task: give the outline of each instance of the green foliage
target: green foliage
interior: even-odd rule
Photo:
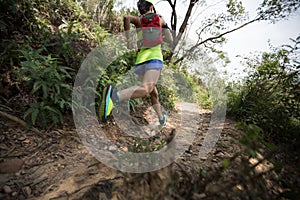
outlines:
[[[197,86],[195,90],[196,92],[197,104],[202,108],[206,109],[210,109],[212,108],[212,104],[213,104],[211,100],[208,96],[208,93],[204,88],[200,87]]]
[[[81,6],[79,2],[71,0],[59,1],[41,0],[25,1],[1,1],[1,7],[0,20],[1,36],[4,42],[0,46],[5,50],[0,61],[5,65],[9,65],[12,60],[8,58],[14,58],[14,63],[18,65],[19,61],[14,55],[15,50],[21,49],[23,45],[29,44],[34,48],[46,47],[48,53],[57,55],[64,64],[73,68],[78,68],[83,58],[90,50],[90,46],[100,44],[108,34],[99,24],[91,19]],[[1,24],[3,24],[3,28],[1,28]]]
[[[245,8],[242,5],[242,1],[230,0],[229,1],[226,6],[227,6],[228,10],[229,13],[233,15],[236,15],[241,14],[245,12]]]
[[[123,84],[121,85],[127,85],[130,80],[133,80],[131,76],[132,74],[133,67],[135,64],[136,57],[136,53],[134,52],[129,52],[123,53],[121,50],[121,55],[116,59],[106,68],[106,72],[110,79],[110,80],[114,81],[114,85],[115,84],[119,82]],[[125,79],[128,78],[129,78],[129,80]]]
[[[265,146],[269,148],[270,150],[274,150],[275,149],[274,145],[271,144],[264,141],[261,133],[262,133],[263,130],[258,126],[254,124],[247,124],[243,122],[241,122],[237,124],[237,128],[243,131],[243,134],[241,138],[239,139],[240,143],[244,145],[245,151],[248,155],[252,157],[256,157],[257,156],[257,152],[265,143]]]
[[[34,126],[38,118],[40,121],[40,125],[43,126],[47,125],[48,119],[50,118],[54,124],[62,122],[62,111],[70,109],[71,105],[71,101],[70,97],[71,91],[71,86],[67,83],[71,80],[73,73],[73,69],[61,65],[57,58],[53,58],[50,54],[46,56],[42,54],[43,49],[33,50],[35,49],[28,49],[20,50],[21,52],[23,61],[19,64],[21,65],[20,72],[20,79],[24,84],[25,87],[30,90],[30,93],[35,97],[36,103],[32,104],[26,112],[24,116],[25,118],[31,115],[31,122]]]
[[[9,30],[11,24],[9,23],[12,19],[13,20],[15,13],[16,15],[17,9],[16,0],[0,0],[0,33],[7,34],[8,34]]]
[[[185,84],[181,85],[179,85],[180,96],[182,100],[189,102],[194,102],[196,103],[203,108],[207,109],[211,109],[213,104],[212,100],[209,96],[209,94],[207,90],[203,85],[202,80],[196,76],[196,75],[185,72],[181,72],[181,76],[184,81]],[[176,80],[180,80],[180,78]]]
[[[176,65],[170,64],[170,67],[164,67],[162,71],[161,77],[161,81],[158,86],[160,95],[161,103],[165,102],[165,106],[168,108],[172,108],[175,106],[174,101],[183,101],[196,103],[204,108],[211,108],[211,102],[208,96],[208,94],[201,81],[201,79],[194,75],[183,70],[179,70],[179,69]]]
[[[136,107],[140,104],[141,104],[142,101],[139,99],[129,99],[128,104],[128,111],[130,111],[130,110],[134,112],[136,112]]]
[[[300,105],[299,101],[300,97],[299,84],[299,70],[292,64],[299,62],[296,60],[291,60],[292,55],[297,48],[295,48],[289,52],[287,49],[280,49],[273,53],[264,53],[258,66],[255,66],[254,71],[249,76],[243,84],[234,89],[231,88],[231,92],[229,92],[229,114],[235,115],[238,119],[248,123],[255,124],[262,128],[265,133],[271,134],[268,136],[278,141],[290,141],[299,140],[299,136],[298,132],[300,125]]]
[[[174,109],[175,107],[175,102],[177,98],[175,96],[174,91],[173,91],[169,88],[165,86],[159,85],[158,84],[157,89],[159,93],[159,100],[161,104],[164,108],[170,109]]]
[[[86,12],[90,15],[93,20],[100,24],[100,26],[112,33],[118,33],[122,30],[123,26],[123,16],[130,13],[130,10],[123,8],[118,9],[118,6],[116,0],[96,1],[98,0],[89,0],[88,2],[82,1],[81,0],[81,4]],[[115,10],[120,10],[118,11]]]
[[[240,110],[242,102],[243,91],[240,87],[240,84],[242,83],[229,83],[226,88],[228,100],[227,105],[227,112],[231,115],[236,116]]]
[[[49,52],[59,55],[66,65],[79,67],[80,63],[87,52],[81,51],[82,46],[88,46],[91,41],[96,45],[101,43],[108,33],[95,22],[90,17],[76,1],[69,0],[65,1],[61,1],[57,4],[54,4],[50,1],[46,1],[37,8],[34,13],[35,17],[29,26],[32,26],[32,32],[39,31],[35,39],[48,48]],[[41,10],[43,10],[48,13],[50,17],[40,14]],[[90,49],[85,49],[83,50],[87,51]],[[48,6],[53,9],[47,8]]]
[[[299,1],[300,0],[283,0],[279,1],[273,0],[264,0],[258,9],[258,13],[262,19],[266,20],[270,20],[274,21],[282,19],[287,17],[292,13],[299,9],[300,6]]]
[[[151,142],[151,141],[139,138],[136,138],[133,143],[134,144],[130,145],[127,147],[129,152],[139,153],[150,152],[157,151],[164,147],[166,143],[164,140],[158,140],[154,142]]]
[[[38,120],[38,124],[42,127],[46,127],[51,122],[54,124],[58,124],[63,122],[63,116],[60,110],[56,109],[52,104],[47,104],[47,102],[45,101],[40,101],[42,102],[33,103],[31,104],[29,109],[24,113],[24,118],[31,121],[29,121],[31,125],[35,125],[37,122],[37,118]]]
[[[62,117],[65,112],[70,111],[71,99],[71,85],[74,80],[75,71],[79,68],[82,61],[93,46],[102,43],[103,39],[108,36],[108,32],[105,30],[86,13],[78,1],[70,0],[61,1],[39,0],[27,1],[29,0],[18,0],[8,1],[2,0],[0,12],[0,34],[2,40],[0,46],[3,50],[0,60],[1,66],[1,73],[6,73],[13,69],[20,72],[19,78],[11,77],[11,81],[17,84],[19,90],[14,90],[14,92],[30,93],[35,101],[26,112],[24,117],[33,124],[39,125],[44,127],[52,123],[56,124],[62,122]]]

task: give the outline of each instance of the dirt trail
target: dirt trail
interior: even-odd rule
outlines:
[[[151,176],[151,173],[139,174],[127,174],[108,167],[98,162],[82,144],[74,128],[67,127],[49,132],[38,134],[29,131],[27,132],[17,126],[13,123],[4,119],[0,119],[1,126],[0,163],[2,167],[0,177],[0,199],[122,199],[127,198],[131,195],[137,199],[143,195],[153,192],[156,188],[159,190],[165,190],[172,178],[172,170],[174,170],[174,165],[162,169],[155,172]],[[226,120],[223,131],[217,144],[214,150],[204,156],[199,156],[199,152],[203,152],[203,142],[208,132],[211,119],[211,114],[208,110],[198,109],[197,113],[198,119],[188,120],[188,118],[182,120],[184,123],[188,129],[194,131],[195,137],[182,155],[175,161],[188,168],[199,165],[215,165],[225,157],[230,156],[240,148],[239,145],[233,143],[230,138],[239,134],[235,127],[235,122]],[[180,112],[172,112],[169,117],[170,122],[166,128],[161,131],[162,139],[168,142],[170,134],[174,134],[174,129],[176,129],[175,139],[180,133],[177,122],[182,121]],[[120,131],[116,127],[114,131],[110,129],[107,133],[111,140],[125,147],[124,143],[130,143]],[[5,171],[4,167],[9,168],[17,165],[16,160],[21,163],[13,172]],[[104,130],[114,122],[112,121],[107,124],[102,126]],[[196,111],[194,105],[190,105],[194,113]],[[138,177],[140,181],[132,181]],[[157,195],[164,196],[163,192]],[[181,131],[187,133],[185,129]]]

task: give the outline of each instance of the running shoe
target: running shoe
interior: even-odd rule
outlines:
[[[168,117],[167,113],[163,111],[162,114],[162,116],[159,120],[160,125],[162,126],[166,126],[167,118]]]
[[[99,109],[99,113],[100,119],[104,122],[106,122],[108,117],[111,113],[113,108],[114,108],[114,103],[115,105],[118,101],[118,91],[110,85],[106,86],[103,91],[102,100]]]

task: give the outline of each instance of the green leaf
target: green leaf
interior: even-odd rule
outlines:
[[[48,97],[48,93],[49,89],[47,84],[44,82],[42,85],[43,94],[43,98],[46,99]]]
[[[59,110],[56,109],[49,106],[45,106],[44,109],[52,112],[57,114],[61,114]]]
[[[28,109],[27,109],[23,116],[23,119],[26,119],[27,118],[29,114],[33,112],[33,108],[31,107]]]
[[[228,159],[224,159],[222,163],[222,165],[224,168],[228,168],[230,164],[230,161]]]
[[[33,84],[33,88],[31,92],[33,94],[37,92],[41,87],[42,86],[42,82],[38,81],[37,81]]]
[[[32,123],[34,125],[35,125],[37,117],[39,113],[39,111],[40,110],[37,109],[33,110],[33,111],[31,115]]]

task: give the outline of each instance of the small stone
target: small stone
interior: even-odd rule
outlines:
[[[77,183],[79,183],[85,180],[87,177],[86,175],[81,175],[74,177],[74,181]]]
[[[108,150],[111,151],[116,151],[118,149],[116,147],[112,145],[113,146],[109,146]]]
[[[26,200],[26,197],[23,195],[19,195],[18,198],[18,200]]]
[[[215,155],[218,157],[224,157],[226,155],[222,152],[219,152]]]
[[[99,198],[98,199],[104,200],[108,200],[109,199],[106,195],[105,193],[101,192],[99,194]]]
[[[192,154],[186,151],[185,151],[183,155],[187,157],[191,157],[192,155]]]
[[[3,191],[8,194],[12,193],[12,189],[8,186],[6,185],[4,186],[3,187]]]
[[[28,144],[31,142],[29,139],[25,139],[23,142],[23,143]]]
[[[12,195],[14,197],[18,195],[18,192],[13,192]]]
[[[24,187],[23,190],[24,194],[28,197],[31,195],[31,191],[32,192],[30,187],[28,186]]]
[[[235,159],[237,163],[241,163],[242,161],[243,160],[239,157],[238,157]]]
[[[204,193],[199,194],[195,193],[193,195],[193,199],[201,199],[206,198],[206,194]]]
[[[221,187],[220,186],[215,184],[216,183],[210,183],[206,185],[205,189],[205,193],[210,194],[216,194],[220,192],[221,191]]]
[[[19,171],[23,165],[24,162],[21,159],[15,158],[11,159],[4,160],[4,161],[0,163],[0,173],[14,173]]]
[[[87,173],[90,175],[94,175],[99,173],[99,171],[95,170],[91,170]]]
[[[20,141],[24,141],[26,138],[22,136],[17,139]]]

